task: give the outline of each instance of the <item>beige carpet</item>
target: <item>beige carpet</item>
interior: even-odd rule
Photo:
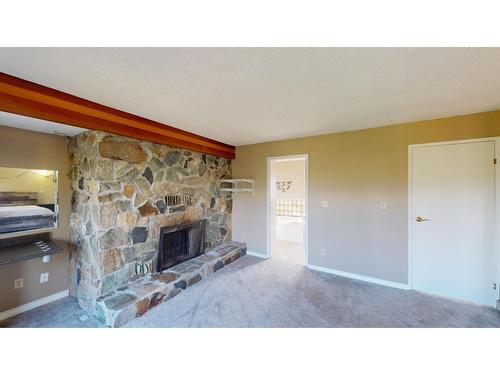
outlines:
[[[311,270],[304,267],[275,259],[263,260],[253,257],[245,256],[206,280],[195,285],[171,300],[150,310],[143,316],[129,323],[127,327],[500,327],[500,312],[495,309],[422,294],[414,291],[407,291],[366,283]]]
[[[245,256],[217,273],[212,277],[197,284],[165,303],[154,308],[141,317],[129,323],[128,327],[500,327],[500,313],[496,309],[421,294],[413,291],[406,291],[380,286],[309,270],[305,267],[274,259],[266,260]],[[0,323],[0,327],[103,327],[100,323],[87,318],[72,296],[60,300],[16,316]]]

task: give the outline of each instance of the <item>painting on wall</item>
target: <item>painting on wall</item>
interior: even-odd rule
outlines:
[[[293,181],[276,181],[276,184],[278,191],[284,192],[284,193],[290,189],[292,182]]]

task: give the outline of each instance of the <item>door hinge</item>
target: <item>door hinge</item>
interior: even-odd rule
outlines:
[[[496,290],[497,288],[497,284],[495,283],[493,283],[493,289]]]
[[[498,159],[494,158],[493,163],[495,166],[497,164],[497,160]]]

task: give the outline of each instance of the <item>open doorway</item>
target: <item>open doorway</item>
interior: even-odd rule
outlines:
[[[303,265],[307,265],[307,196],[308,178],[307,173],[308,155],[292,155],[279,157],[269,157],[267,161],[268,182],[267,191],[268,202],[267,219],[268,224],[267,233],[267,255],[288,262]]]

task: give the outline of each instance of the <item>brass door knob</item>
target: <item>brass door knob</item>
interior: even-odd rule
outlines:
[[[417,216],[416,219],[417,223],[418,222],[430,221],[430,219],[423,218],[419,216]]]

